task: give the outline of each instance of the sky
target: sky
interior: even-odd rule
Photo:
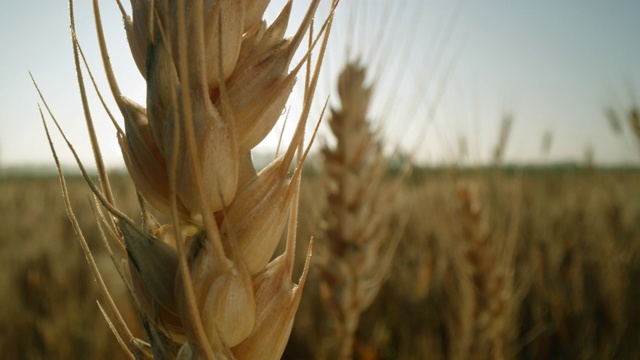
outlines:
[[[509,114],[514,118],[505,153],[505,161],[524,163],[582,161],[586,148],[591,148],[597,164],[640,164],[639,147],[626,123],[623,134],[613,132],[603,111],[611,107],[622,117],[631,106],[640,102],[640,26],[636,18],[640,12],[640,1],[550,0],[421,1],[343,0],[338,9],[311,122],[316,121],[326,97],[333,106],[338,106],[334,79],[347,59],[359,59],[368,69],[375,93],[370,116],[389,149],[402,149],[424,163],[455,162],[479,163],[490,160],[502,119]],[[29,76],[30,71],[51,109],[85,162],[92,161],[74,67],[66,1],[21,0],[7,3],[0,15],[0,158],[0,166],[50,166],[53,162],[38,111],[41,101]],[[125,95],[144,104],[145,85],[132,60],[125,37],[120,14],[114,1],[101,1],[101,8],[110,54],[118,82]],[[98,84],[113,112],[120,118],[107,86],[97,44],[90,2],[83,0],[75,4],[78,37]],[[88,83],[92,111],[107,163],[112,166],[123,166],[113,128],[97,100],[92,85]],[[281,121],[259,149],[274,150],[282,125]],[[290,27],[298,24],[308,0],[296,0]],[[72,158],[57,135],[54,140],[64,164],[73,165]],[[288,106],[293,117],[300,100],[300,91],[295,89]],[[267,20],[274,19],[283,1],[274,1],[266,14]],[[547,155],[540,150],[544,134],[551,134],[551,147]],[[318,144],[332,141],[326,128],[322,128]],[[460,153],[460,138],[466,143],[467,155]],[[326,0],[318,15],[328,12]],[[291,134],[291,121],[284,134]]]

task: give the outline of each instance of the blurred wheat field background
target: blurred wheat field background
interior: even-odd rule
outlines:
[[[640,316],[637,305],[640,276],[640,173],[633,169],[576,169],[507,170],[503,169],[466,170],[446,169],[417,169],[398,195],[409,219],[387,282],[369,310],[363,313],[354,348],[354,357],[366,359],[412,359],[493,358],[496,350],[513,359],[628,359],[640,357]],[[2,223],[2,309],[0,315],[4,325],[1,346],[3,358],[110,358],[121,351],[96,308],[97,291],[66,216],[55,177],[4,177],[0,183]],[[326,317],[319,301],[316,269],[312,269],[284,359],[313,358],[323,339],[318,333]],[[100,245],[88,195],[81,179],[74,179],[69,186],[83,226],[111,286],[131,323],[136,324],[123,287]],[[318,175],[308,172],[303,180],[301,203],[300,239],[307,239],[316,232],[313,216],[321,186]],[[135,216],[136,202],[131,184],[124,173],[114,177],[114,192],[120,204]],[[479,215],[470,240],[465,207]],[[497,270],[501,275],[495,282],[491,277]],[[487,240],[480,246],[472,244],[482,239]]]
[[[321,151],[313,151],[305,163],[301,184],[294,278],[303,272],[307,247],[314,238],[312,263],[283,359],[640,359],[640,170],[636,154],[640,146],[640,119],[631,75],[626,90],[632,103],[606,96],[600,105],[585,104],[580,114],[598,109],[599,126],[576,126],[576,122],[541,121],[543,130],[532,124],[551,113],[525,102],[522,110],[514,99],[500,100],[503,109],[492,108],[488,123],[476,102],[495,107],[496,99],[470,88],[453,74],[464,56],[458,31],[461,4],[446,8],[452,11],[434,15],[423,5],[381,7],[344,2],[338,11],[317,100],[329,95],[328,110],[319,134]],[[25,172],[0,166],[0,301],[0,359],[106,359],[126,357],[97,306],[101,295],[65,210],[58,177],[50,170]],[[108,287],[134,336],[146,339],[134,304],[102,241],[91,191],[77,171],[69,170],[67,181],[72,206]],[[109,175],[117,207],[136,222],[141,218],[134,183],[122,167],[113,166]],[[255,163],[263,163],[292,129],[281,122],[254,154]],[[361,116],[349,130],[339,130],[340,117],[347,117],[350,95]],[[357,85],[338,77],[346,61],[360,65]],[[343,237],[349,226],[354,234],[385,235],[369,242]],[[342,186],[367,195],[342,199]],[[430,21],[437,23],[427,39],[422,25]],[[290,103],[301,102],[300,91],[294,90]],[[91,153],[80,140],[78,147],[86,158]],[[283,235],[275,254],[282,253],[286,244]],[[541,81],[539,85],[553,87],[558,83]],[[288,105],[286,115],[297,112]],[[523,56],[516,47],[512,56]]]

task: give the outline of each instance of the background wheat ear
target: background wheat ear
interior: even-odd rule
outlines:
[[[493,156],[492,158],[494,165],[501,165],[504,159],[507,144],[510,136],[514,118],[513,114],[509,113],[505,113],[502,118],[499,131],[498,137],[493,152]]]
[[[628,112],[628,116],[627,116],[630,128],[631,128],[640,152],[640,107],[634,104]]]
[[[456,194],[459,203],[460,239],[461,258],[459,259],[463,275],[462,286],[468,288],[468,293],[459,300],[462,304],[461,308],[470,310],[460,315],[461,319],[466,320],[467,325],[462,328],[468,329],[468,338],[461,336],[464,347],[468,347],[460,356],[478,359],[501,359],[510,358],[511,354],[510,350],[511,346],[507,329],[514,312],[513,281],[508,269],[512,267],[515,248],[509,239],[495,239],[490,225],[486,219],[487,206],[482,202],[477,185],[468,182],[457,185]]]
[[[382,145],[367,116],[372,89],[367,83],[365,66],[357,62],[350,62],[342,69],[337,83],[340,106],[332,108],[328,123],[336,140],[336,146],[321,149],[324,156],[323,174],[327,206],[324,212],[323,236],[318,240],[316,264],[320,272],[320,295],[329,316],[329,330],[324,352],[331,358],[352,358],[354,343],[360,315],[372,303],[386,278],[400,237],[401,229],[397,215],[396,187],[399,179],[388,180],[388,161],[382,151]]]

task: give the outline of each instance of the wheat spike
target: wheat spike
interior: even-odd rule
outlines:
[[[514,117],[512,113],[505,113],[502,120],[497,141],[493,151],[493,161],[494,165],[501,165],[503,161],[506,148],[511,131],[512,126]]]
[[[640,149],[640,111],[638,106],[632,106],[628,113],[628,117],[629,125],[632,130],[634,136]]]
[[[463,183],[458,186],[457,193],[461,223],[463,256],[461,260],[464,265],[465,280],[470,288],[470,297],[460,300],[467,303],[471,311],[470,327],[468,337],[464,343],[468,349],[468,353],[461,358],[486,359],[503,359],[508,358],[508,350],[507,332],[511,310],[512,285],[508,273],[510,254],[498,255],[491,232],[486,227],[483,208],[479,198],[478,188],[469,183]]]
[[[328,206],[325,217],[326,225],[323,238],[318,243],[317,263],[320,269],[321,280],[320,289],[323,302],[326,306],[336,327],[333,340],[334,344],[330,350],[331,358],[351,358],[355,333],[357,329],[360,315],[373,301],[383,283],[395,251],[399,237],[394,228],[391,219],[394,209],[394,184],[386,183],[387,164],[378,141],[368,122],[367,114],[372,88],[365,84],[366,69],[357,63],[348,63],[341,73],[337,84],[342,108],[332,110],[329,124],[337,140],[335,148],[324,147],[324,170],[327,180],[327,194]]]
[[[269,0],[198,0],[193,2],[160,0],[131,0],[132,14],[127,14],[119,1],[133,58],[147,84],[146,106],[134,102],[121,94],[109,60],[98,1],[93,1],[94,15],[104,67],[112,94],[124,119],[124,131],[116,128],[126,166],[138,192],[158,211],[172,220],[162,225],[143,209],[143,223],[138,225],[115,207],[87,101],[79,58],[80,47],[75,37],[73,3],[69,0],[76,67],[89,131],[102,186],[98,188],[88,176],[71,143],[67,142],[98,201],[110,214],[111,223],[105,222],[123,253],[113,257],[139,309],[149,343],[134,338],[110,301],[108,288],[100,284],[109,306],[103,313],[130,358],[206,358],[271,359],[280,357],[288,338],[307,274],[311,248],[307,256],[307,266],[297,285],[291,283],[295,249],[298,193],[303,164],[311,143],[304,150],[303,137],[329,34],[332,16],[338,1],[333,1],[330,13],[300,61],[290,69],[291,62],[311,24],[321,0],[311,1],[305,16],[291,38],[284,38],[293,2],[287,2],[277,19],[269,26],[262,18]],[[319,48],[313,74],[307,66],[305,99],[295,133],[285,153],[259,173],[254,167],[250,152],[272,129],[284,108],[297,76],[311,60],[313,48]],[[270,261],[286,227],[287,247],[282,256]],[[81,229],[74,224],[89,260],[92,254],[83,240]],[[99,269],[92,263],[93,274],[100,279]],[[295,171],[289,176],[288,167],[295,163]],[[68,203],[69,216],[73,219],[73,211]]]

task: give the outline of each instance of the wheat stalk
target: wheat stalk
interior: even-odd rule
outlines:
[[[628,112],[628,119],[629,125],[636,140],[640,151],[640,109],[637,105],[633,105]]]
[[[470,312],[470,327],[466,333],[469,337],[462,342],[467,348],[462,358],[485,359],[503,359],[508,358],[508,329],[513,288],[508,270],[512,265],[510,261],[512,254],[508,251],[500,257],[497,253],[491,231],[487,229],[484,217],[484,211],[479,198],[478,189],[469,183],[462,183],[458,186],[457,193],[459,205],[459,213],[461,221],[463,255],[461,260],[465,277],[466,284],[469,292],[467,297],[461,300],[468,304]]]
[[[504,157],[505,152],[508,141],[510,135],[513,122],[513,114],[509,113],[505,113],[503,116],[500,127],[498,138],[495,146],[493,152],[493,161],[494,165],[499,165],[503,163]]]
[[[543,134],[541,141],[540,148],[541,155],[546,159],[547,159],[551,150],[553,142],[553,134],[551,131],[547,130]]]
[[[383,283],[397,246],[399,234],[393,226],[391,217],[394,211],[395,192],[393,188],[398,182],[386,183],[387,165],[381,147],[367,119],[367,111],[372,89],[365,84],[366,69],[357,63],[348,63],[341,73],[338,81],[341,109],[332,109],[329,124],[337,140],[335,148],[324,147],[324,170],[327,180],[327,194],[328,206],[325,216],[326,225],[323,238],[319,243],[317,261],[321,278],[320,289],[321,297],[335,325],[330,353],[331,358],[351,358],[360,315],[374,300]]]
[[[309,246],[305,268],[297,286],[291,282],[295,250],[298,195],[302,166],[310,145],[303,150],[303,136],[330,30],[331,19],[338,1],[333,2],[330,14],[300,62],[289,71],[290,62],[311,25],[320,0],[313,0],[293,37],[284,38],[292,7],[291,0],[282,9],[277,19],[269,26],[261,19],[269,0],[132,1],[132,15],[128,15],[118,0],[133,57],[148,86],[146,108],[122,96],[108,58],[98,2],[93,0],[94,14],[105,71],[114,97],[125,122],[124,131],[115,125],[127,168],[141,197],[142,224],[136,223],[118,210],[113,200],[87,101],[79,58],[80,48],[75,37],[75,18],[70,0],[73,47],[80,89],[100,182],[100,188],[91,181],[70,142],[64,137],[99,204],[107,210],[106,216],[98,206],[97,218],[107,230],[104,240],[137,306],[150,343],[135,338],[128,329],[106,287],[69,203],[64,177],[43,115],[43,121],[59,171],[68,212],[107,303],[103,313],[129,358],[209,358],[268,359],[280,357],[287,342],[307,274],[311,250]],[[321,39],[314,73],[308,65],[304,102],[296,131],[285,153],[258,173],[253,166],[251,151],[270,132],[280,115],[303,64],[311,62],[312,50]],[[171,221],[161,225],[145,209],[145,200]],[[271,262],[275,249],[286,228],[287,236],[285,252]],[[48,112],[64,136],[52,112],[41,95]],[[287,174],[297,152],[293,175]]]

